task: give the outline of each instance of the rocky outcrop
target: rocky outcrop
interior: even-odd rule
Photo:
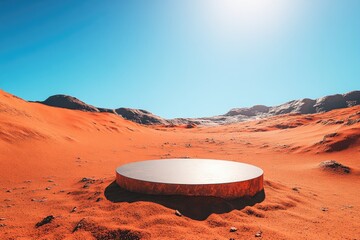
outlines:
[[[114,109],[102,108],[98,108],[88,104],[74,97],[66,95],[55,95],[48,98],[44,101],[40,101],[37,103],[41,103],[50,106],[69,109],[76,110],[91,112],[103,112],[115,114],[121,116],[125,119],[141,124],[150,125],[158,124],[167,125],[171,123],[168,121],[145,110],[138,109],[122,108]]]
[[[360,91],[354,91],[347,93],[343,95],[344,99],[349,107],[353,106],[360,105]]]
[[[50,106],[63,108],[91,112],[99,112],[99,110],[95,107],[91,105],[87,104],[76,98],[71,96],[65,95],[55,95],[48,98],[44,101],[42,101],[38,102],[49,106]]]
[[[104,112],[108,113],[117,114],[115,110],[115,109],[102,108],[98,108],[98,109],[100,112]]]
[[[253,107],[249,108],[236,108],[232,109],[227,113],[222,116],[236,116],[240,115],[248,117],[262,117],[278,115],[285,114],[310,114],[330,111],[336,109],[350,107],[360,105],[360,91],[353,91],[342,95],[340,94],[326,96],[315,100],[307,98],[298,100],[294,100],[277,106],[269,107],[261,105],[257,105]]]
[[[351,170],[349,167],[342,164],[333,160],[330,160],[322,162],[321,161],[320,165],[319,165],[322,170],[335,172],[338,173],[343,173],[348,174],[352,171]]]
[[[315,113],[316,112],[314,106],[316,102],[316,100],[306,98],[304,99],[298,100],[294,100],[278,106],[272,107],[270,109],[269,113],[272,115],[276,115],[292,113],[307,114]]]
[[[314,107],[317,113],[322,112],[326,112],[335,109],[343,108],[347,107],[347,104],[345,100],[343,95],[337,94],[335,95],[326,96],[318,99],[317,99],[315,104]]]
[[[145,110],[137,109],[123,108],[119,108],[114,110],[116,113],[121,116],[125,119],[141,124],[151,125],[158,124],[166,125],[170,123],[168,121]]]
[[[255,106],[248,108],[237,108],[231,109],[227,114],[226,112],[225,116],[229,116],[242,115],[250,117],[253,116],[257,116],[266,113],[268,113],[270,109],[270,107],[262,105],[255,105]]]

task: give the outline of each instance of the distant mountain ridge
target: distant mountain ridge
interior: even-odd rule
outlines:
[[[195,118],[187,118],[165,119],[145,110],[140,109],[122,108],[113,109],[99,108],[88,104],[74,97],[66,95],[57,95],[51,96],[44,101],[37,101],[40,103],[50,106],[90,112],[106,112],[119,115],[125,119],[141,124],[150,125],[203,125],[213,125],[235,123],[255,119],[284,114],[311,114],[330,111],[336,109],[350,107],[360,105],[360,91],[353,91],[348,93],[331,95],[316,99],[303,98],[303,99],[290,101],[280,105],[271,107],[262,105],[258,105],[248,108],[234,108],[225,114],[211,117]]]
[[[88,104],[74,97],[67,95],[59,94],[51,96],[44,101],[37,101],[35,102],[54,107],[64,108],[67,109],[84,111],[89,112],[105,112],[114,114],[122,116],[123,118],[140,124],[151,125],[159,124],[166,125],[170,123],[168,121],[145,110],[140,109],[122,108],[113,109],[103,108],[98,108],[94,106]]]

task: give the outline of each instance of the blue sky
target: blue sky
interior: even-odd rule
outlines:
[[[1,0],[0,5],[0,88],[28,100],[43,100],[49,96],[60,93],[74,96],[92,105],[111,108],[123,107],[142,108],[166,118],[211,116],[227,112],[230,108],[251,106],[256,104],[275,105],[291,100],[308,97],[313,98],[360,89],[360,1],[354,0],[222,0],[159,0],[75,1],[64,0],[60,1],[50,0],[35,1]]]

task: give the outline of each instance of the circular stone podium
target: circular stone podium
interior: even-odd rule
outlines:
[[[175,195],[198,196],[210,196],[228,199],[233,199],[247,196],[251,197],[263,190],[263,170],[255,166],[248,164],[230,161],[205,159],[164,159],[162,160],[151,160],[131,163],[121,166],[116,169],[116,183],[121,187],[129,191],[133,192],[158,195]]]

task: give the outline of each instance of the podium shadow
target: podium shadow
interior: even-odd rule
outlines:
[[[234,210],[240,210],[248,206],[252,206],[265,200],[265,191],[263,190],[252,197],[244,197],[230,200],[214,197],[191,196],[169,195],[153,195],[130,192],[122,188],[114,181],[106,187],[104,194],[108,200],[114,203],[119,203],[123,202],[132,203],[142,201],[153,202],[174,210],[178,210],[181,214],[192,219],[201,221],[207,219],[210,215],[214,213],[218,214],[230,212]]]

